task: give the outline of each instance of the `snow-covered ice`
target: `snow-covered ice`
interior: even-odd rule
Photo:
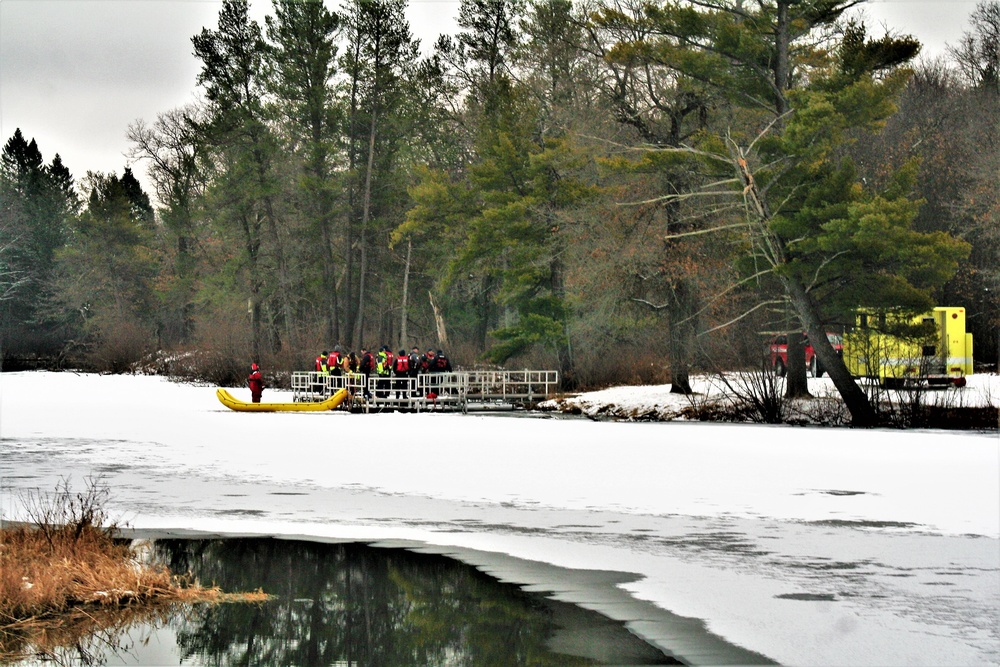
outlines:
[[[680,616],[703,620],[709,631],[736,646],[784,664],[955,665],[1000,664],[1000,441],[994,433],[870,430],[691,423],[635,423],[469,414],[233,413],[217,402],[212,387],[176,383],[157,377],[32,372],[0,374],[0,514],[16,519],[22,489],[53,490],[59,478],[102,475],[114,492],[114,507],[136,528],[421,542],[445,552],[453,548],[495,553],[568,568],[637,574],[621,587],[636,598]],[[613,403],[655,409],[677,399],[660,386],[599,391],[577,399],[588,405]],[[968,403],[1000,397],[997,376],[974,376],[962,395]],[[661,644],[654,629],[637,622],[632,629]],[[267,389],[264,400],[290,400],[290,394]],[[678,652],[679,658],[710,663],[712,658]]]

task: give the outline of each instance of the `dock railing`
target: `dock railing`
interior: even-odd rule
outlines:
[[[352,399],[345,403],[345,407],[362,409],[368,411],[385,409],[424,410],[451,410],[488,409],[498,407],[511,408],[532,404],[553,394],[559,387],[559,372],[550,370],[475,370],[444,373],[427,373],[412,377],[391,377],[372,375],[367,377],[357,373],[347,373],[333,376],[318,372],[293,372],[291,379],[294,401],[321,401],[341,389],[348,389]]]
[[[547,397],[555,392],[559,386],[559,372],[552,370],[476,370],[468,372],[469,378],[468,398],[469,402],[512,404],[534,403]]]

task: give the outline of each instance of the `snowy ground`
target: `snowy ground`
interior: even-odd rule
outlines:
[[[298,413],[247,414],[227,411],[214,397],[215,388],[173,383],[157,377],[37,373],[0,373],[0,516],[18,518],[23,489],[52,490],[60,477],[102,474],[113,490],[115,507],[137,528],[422,542],[442,552],[496,553],[567,568],[635,573],[621,588],[636,598],[683,617],[702,620],[712,634],[752,654],[785,664],[844,665],[1000,665],[1000,441],[995,433],[859,430],[689,423],[632,423],[493,415]],[[721,655],[669,637],[657,619],[631,618],[633,630],[691,663],[713,664]],[[660,387],[608,390],[579,398],[590,405],[646,403],[654,410],[676,399]],[[961,396],[1000,396],[997,376],[976,376]],[[290,400],[290,395],[268,390],[265,400]]]
[[[548,401],[542,404],[545,409],[568,411],[573,408],[590,417],[655,420],[684,420],[686,414],[713,403],[728,403],[734,391],[745,393],[754,378],[753,374],[732,373],[724,379],[718,376],[695,376],[691,378],[693,396],[670,393],[671,385],[616,387]],[[1000,376],[993,374],[980,374],[967,377],[967,386],[960,389],[952,388],[928,391],[900,390],[881,390],[870,385],[862,385],[870,396],[895,405],[906,405],[916,399],[927,405],[947,407],[980,407],[1000,405]],[[825,376],[820,378],[808,378],[809,390],[814,399],[788,401],[788,418],[804,423],[817,422],[849,423],[849,416],[831,380]],[[784,391],[784,379],[775,379],[775,387],[779,395]]]

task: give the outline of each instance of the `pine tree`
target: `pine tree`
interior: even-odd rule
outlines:
[[[920,46],[910,38],[868,39],[862,26],[849,26],[837,50],[826,56],[811,38],[815,30],[831,24],[852,3],[833,0],[801,4],[786,0],[758,4],[753,7],[708,0],[695,8],[684,6],[649,7],[647,12],[665,38],[650,51],[660,60],[713,85],[740,105],[744,121],[743,129],[705,135],[698,150],[678,150],[717,167],[737,185],[745,202],[748,239],[757,257],[769,267],[814,346],[818,358],[841,393],[856,425],[869,426],[877,422],[873,409],[827,341],[825,322],[838,307],[835,287],[846,275],[866,281],[865,301],[852,304],[863,307],[880,298],[924,295],[937,278],[948,273],[968,247],[944,236],[923,237],[911,229],[915,208],[903,186],[905,173],[883,192],[871,192],[855,179],[852,167],[841,146],[853,136],[877,130],[894,111],[893,102],[910,74],[899,66],[913,57]],[[849,273],[878,260],[889,269],[879,273]],[[866,242],[876,230],[897,242],[875,245]],[[916,275],[927,281],[910,282]]]
[[[328,10],[320,0],[275,0],[274,5],[275,15],[266,17],[267,35],[270,46],[269,56],[274,73],[270,83],[278,116],[282,120],[285,149],[289,154],[299,153],[304,176],[297,181],[294,196],[299,214],[304,217],[306,233],[312,242],[307,246],[308,263],[321,266],[318,301],[321,305],[326,340],[340,341],[340,303],[337,284],[338,265],[334,210],[338,184],[334,178],[338,115],[341,111],[336,102],[333,79],[337,71],[337,46],[334,41],[340,29],[340,17]]]
[[[59,344],[53,337],[57,324],[46,319],[44,307],[51,295],[56,253],[66,242],[68,225],[78,206],[72,176],[57,153],[49,165],[45,164],[35,140],[27,141],[18,128],[4,146],[0,162],[0,344],[11,353],[24,352],[38,354],[51,354]]]
[[[104,370],[122,372],[155,344],[156,308],[153,283],[160,267],[155,249],[149,198],[127,168],[122,178],[109,174],[88,172],[83,185],[88,192],[86,207],[75,222],[71,241],[59,254],[55,304],[67,327],[95,363]]]
[[[389,311],[392,307],[382,299],[387,285],[376,282],[391,269],[386,240],[405,209],[405,175],[399,163],[401,149],[406,140],[402,114],[405,109],[406,82],[418,60],[418,50],[405,17],[403,0],[352,0],[344,15],[347,44],[340,64],[347,76],[348,102],[344,120],[350,178],[347,196],[348,220],[345,243],[348,250],[344,293],[347,300],[345,322],[353,346],[361,347],[373,311]],[[378,326],[380,339],[392,340],[388,321],[382,320]]]
[[[192,39],[195,54],[203,63],[197,82],[203,86],[209,103],[209,121],[199,128],[202,140],[211,148],[219,171],[212,185],[211,199],[218,211],[217,219],[235,232],[241,240],[251,316],[252,358],[259,359],[264,338],[262,307],[266,289],[273,284],[270,276],[277,274],[277,310],[283,313],[286,341],[292,337],[293,323],[288,271],[274,205],[277,188],[273,171],[277,142],[266,120],[266,48],[259,25],[249,18],[249,6],[247,0],[224,0],[218,19],[218,30],[205,29]]]

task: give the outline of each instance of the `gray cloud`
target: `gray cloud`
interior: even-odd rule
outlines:
[[[128,125],[139,117],[151,122],[157,114],[192,101],[197,94],[196,79],[200,67],[189,40],[205,26],[214,28],[221,3],[217,0],[0,0],[0,141],[6,141],[19,126],[26,136],[36,138],[47,161],[58,151],[74,175],[81,178],[87,170],[121,172],[128,146],[125,136]],[[945,42],[955,43],[965,27],[976,0],[878,0],[862,5],[872,34],[879,35],[883,23],[897,32],[913,34],[927,44],[924,55],[943,55]],[[453,32],[459,0],[412,0],[408,14],[414,34],[429,48],[440,32]],[[271,5],[270,0],[254,0],[251,13],[261,24]]]

